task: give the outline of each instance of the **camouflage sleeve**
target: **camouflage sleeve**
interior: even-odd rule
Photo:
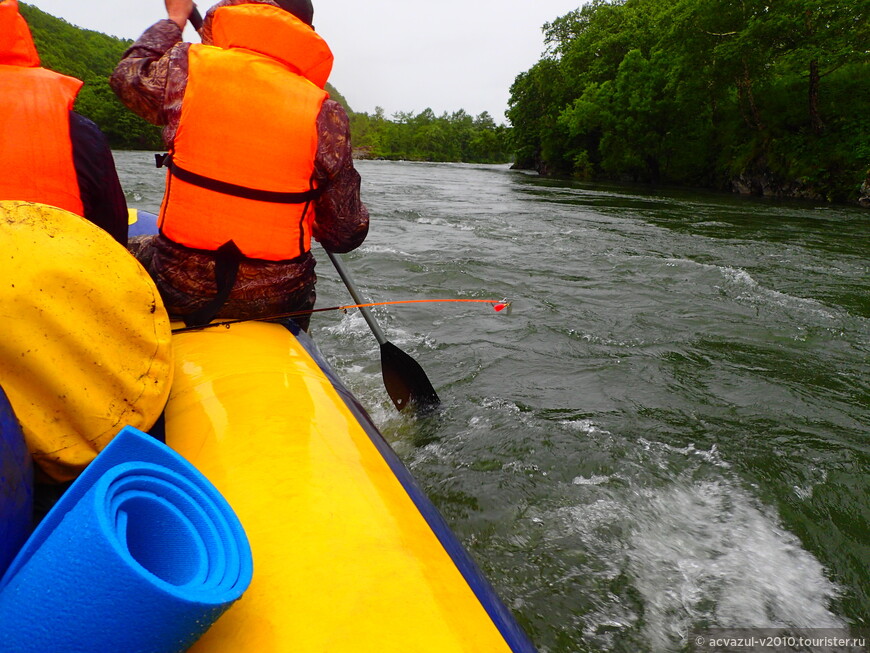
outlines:
[[[341,253],[350,251],[362,244],[369,230],[369,213],[360,198],[360,176],[353,165],[349,120],[345,110],[335,101],[327,100],[323,105],[317,121],[318,135],[318,149],[315,164],[315,174],[317,178],[327,180],[327,189],[317,201],[314,228],[314,238],[330,252]]]
[[[182,42],[182,32],[174,22],[166,19],[156,23],[145,31],[140,37],[123,55],[110,78],[111,87],[125,105],[132,111],[153,124],[167,126],[163,137],[174,135],[187,76],[187,56],[189,44]]]

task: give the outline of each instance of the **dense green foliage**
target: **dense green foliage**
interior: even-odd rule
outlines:
[[[870,165],[870,0],[775,0],[594,0],[586,5],[544,26],[548,52],[534,67],[518,76],[512,88],[509,112],[519,165],[551,174],[573,175],[585,179],[604,178],[676,183],[725,188],[743,186],[747,191],[845,199],[855,197]]]
[[[160,129],[147,123],[124,107],[109,87],[108,78],[123,53],[131,42],[97,32],[78,28],[35,7],[20,3],[20,11],[27,21],[44,67],[79,78],[85,82],[76,102],[75,110],[94,121],[106,135],[113,148],[158,149],[162,147]]]
[[[409,112],[398,112],[388,120],[382,107],[376,107],[374,114],[354,112],[344,97],[328,84],[329,96],[345,107],[350,119],[351,135],[355,158],[441,162],[504,163],[513,159],[509,128],[496,124],[488,111],[473,117],[461,109],[451,114],[445,113],[437,117],[430,107],[416,115]]]
[[[416,115],[403,112],[394,114],[392,121],[386,118],[381,108],[376,108],[375,114],[359,113],[350,113],[352,138],[357,157],[399,160],[487,163],[503,163],[512,159],[508,128],[496,124],[487,111],[473,117],[462,110],[449,114],[435,115],[431,109],[427,109]]]

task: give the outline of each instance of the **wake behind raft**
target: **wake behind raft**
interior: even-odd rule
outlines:
[[[113,486],[111,457],[131,434],[115,435],[126,423],[146,432],[163,412],[167,455],[178,456],[216,489],[243,527],[254,564],[249,589],[196,635],[192,651],[469,652],[534,652],[535,648],[374,425],[370,417],[324,361],[313,342],[290,321],[249,323],[173,334],[161,303],[148,304],[157,291],[136,263],[130,270],[135,283],[143,282],[147,291],[137,299],[127,293],[131,278],[117,279],[113,271],[134,261],[125,250],[87,221],[57,209],[25,203],[0,202],[0,221],[15,226],[0,245],[0,278],[17,280],[0,286],[0,329],[18,328],[14,342],[0,345],[0,377],[42,480],[78,479],[43,523],[58,529],[79,511],[99,525],[102,513],[89,507],[146,505],[140,496],[166,496],[172,491],[138,486],[129,501],[74,488]],[[67,543],[39,556],[50,540],[42,526],[24,545],[0,583],[0,634],[32,629],[19,610],[3,615],[4,594],[16,583],[38,597],[73,567],[84,567],[105,583],[80,583],[81,594],[48,611],[36,604],[28,608],[46,628],[73,638],[82,634],[84,621],[95,621],[95,629],[113,632],[139,630],[159,630],[166,617],[159,609],[141,608],[142,591],[119,582],[92,540],[79,535],[96,529],[73,529]],[[113,525],[104,532],[131,555],[123,557],[138,579],[161,580],[171,593],[195,581],[211,586],[218,577],[237,577],[206,544],[225,539],[198,533],[197,520],[176,518],[180,510],[159,502],[138,527]],[[30,490],[24,473],[0,495],[0,518],[20,524],[21,504]],[[174,645],[129,642],[120,648],[97,643],[81,648],[63,645],[42,650],[181,651],[191,642],[178,640]],[[163,445],[135,430],[134,465],[154,465],[138,449]],[[30,379],[9,374],[7,360],[29,359]],[[39,574],[24,577],[21,570],[38,558],[49,561]],[[128,322],[132,313],[156,316],[150,328]],[[0,638],[0,651],[28,651],[20,636],[9,646]],[[99,312],[113,304],[107,319],[89,319],[97,301]],[[112,359],[120,344],[130,345],[133,356]],[[82,240],[99,244],[98,252],[82,246]],[[28,254],[21,242],[40,241]],[[195,511],[203,506],[185,500],[181,504]],[[131,533],[149,536],[131,545]],[[0,453],[21,462],[21,446],[15,454]],[[137,406],[137,390],[147,401]],[[135,383],[146,378],[149,391]],[[29,314],[24,304],[39,305]]]

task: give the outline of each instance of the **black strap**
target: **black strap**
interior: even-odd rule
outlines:
[[[219,247],[215,252],[215,278],[217,289],[215,297],[204,306],[182,318],[186,326],[202,326],[211,322],[226,302],[236,281],[240,263],[244,257],[234,241],[230,240]]]
[[[317,199],[322,193],[325,187],[299,192],[281,192],[256,189],[218,180],[191,172],[180,167],[173,161],[171,154],[156,154],[157,167],[168,167],[172,175],[185,182],[194,185],[219,193],[259,201],[283,204],[298,204],[307,203]]]

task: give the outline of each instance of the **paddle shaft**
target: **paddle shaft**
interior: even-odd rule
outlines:
[[[201,29],[203,24],[203,20],[201,15],[199,11],[195,5],[194,6],[189,16],[189,20],[191,24],[198,33]]]
[[[415,404],[418,414],[425,414],[439,405],[440,400],[430,381],[421,366],[409,355],[387,340],[376,320],[366,306],[359,308],[380,346],[382,374],[386,390],[397,409],[401,411],[410,403]],[[357,304],[364,303],[349,272],[338,255],[326,252],[352,297]]]
[[[348,290],[351,296],[358,305],[364,303],[349,272],[341,260],[337,255],[327,251],[327,254]],[[360,307],[359,309],[374,335],[380,345],[386,344],[387,340],[382,330],[370,310],[366,307]]]

